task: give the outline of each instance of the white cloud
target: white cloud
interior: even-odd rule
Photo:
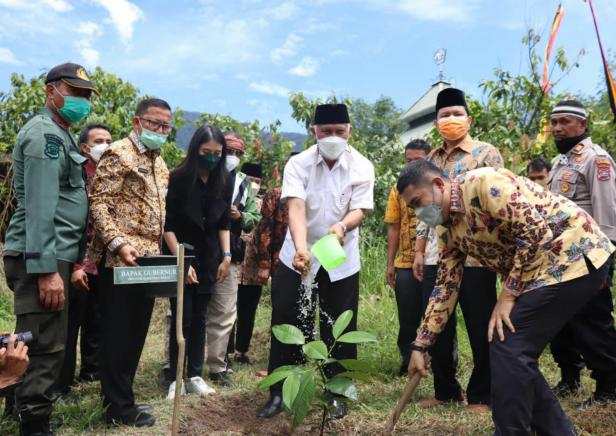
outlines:
[[[120,37],[125,44],[129,43],[132,38],[135,24],[139,21],[143,20],[144,16],[143,11],[136,5],[126,0],[94,0],[94,2],[106,9],[110,16],[110,18]]]
[[[43,0],[43,3],[47,6],[58,12],[66,12],[73,9],[72,7],[67,1],[63,0]]]
[[[285,58],[295,55],[298,51],[300,45],[303,40],[303,38],[291,32],[287,37],[285,41],[282,46],[274,49],[270,52],[270,56],[271,60],[275,63],[279,63]]]
[[[280,85],[274,84],[267,82],[253,82],[249,84],[249,88],[254,91],[265,94],[269,95],[273,95],[281,97],[288,97],[290,91],[286,88]]]
[[[292,75],[302,77],[309,77],[315,75],[318,70],[320,65],[318,60],[310,57],[305,57],[301,59],[300,63],[288,71]]]
[[[279,4],[278,6],[277,6],[268,10],[266,14],[272,18],[272,19],[282,21],[287,20],[296,16],[299,11],[299,7],[294,3],[290,1]]]
[[[0,47],[0,63],[3,63],[13,65],[19,65],[21,62],[17,59],[15,55],[10,49],[6,48]]]
[[[83,35],[81,40],[77,41],[75,45],[78,49],[82,60],[85,65],[90,68],[97,66],[100,59],[100,52],[93,47],[95,40],[103,34],[103,28],[97,23],[90,21],[84,21],[79,23],[77,30],[79,34]]]
[[[84,62],[87,67],[95,67],[98,63],[100,57],[100,53],[95,49],[91,47],[83,47],[80,51],[81,56]]]
[[[102,28],[99,24],[89,21],[80,22],[78,29],[77,30],[78,32],[92,38],[100,36],[102,33]]]

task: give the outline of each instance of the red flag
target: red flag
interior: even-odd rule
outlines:
[[[559,4],[553,22],[548,43],[546,47],[544,58],[544,67],[542,81],[542,86],[543,92],[547,94],[549,91],[550,84],[549,83],[549,66],[551,53],[554,43],[557,34],[564,14],[564,9],[562,5],[563,4]]]
[[[594,9],[592,4],[592,0],[588,0],[589,5],[591,10],[599,46],[603,62],[607,88],[608,90],[608,96],[612,112],[614,116],[614,121],[616,124],[616,87],[610,69],[609,64],[604,51],[600,37],[599,31],[596,18]]]

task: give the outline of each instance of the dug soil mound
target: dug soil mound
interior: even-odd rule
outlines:
[[[205,397],[198,403],[188,406],[184,411],[185,418],[182,425],[180,433],[184,435],[196,436],[201,435],[215,436],[230,435],[290,435],[290,421],[283,412],[273,419],[260,419],[256,417],[257,410],[267,401],[267,396],[260,392],[235,392],[224,395],[217,395]],[[359,429],[354,427],[351,416],[344,419],[329,423],[326,429],[326,434],[333,432],[338,435],[352,435],[357,434]],[[293,434],[303,436],[319,434],[320,414],[316,412],[305,419],[303,425]]]

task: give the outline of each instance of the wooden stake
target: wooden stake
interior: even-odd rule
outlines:
[[[184,286],[184,245],[179,243],[177,253],[177,286],[176,335],[178,347],[178,354],[174,403],[172,422],[172,435],[177,436],[179,430],[180,404],[181,390],[183,382],[184,361],[185,351],[185,339],[183,335],[183,308]]]
[[[408,383],[401,397],[400,398],[394,411],[385,424],[385,428],[382,434],[387,436],[391,435],[394,429],[396,424],[404,409],[410,401],[414,391],[418,385],[422,376],[417,372],[411,379]]]

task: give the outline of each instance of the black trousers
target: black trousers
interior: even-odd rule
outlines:
[[[537,289],[523,294],[518,298],[510,316],[515,331],[513,335],[505,328],[505,340],[501,341],[497,338],[490,343],[490,354],[492,373],[492,411],[496,435],[525,435],[534,432],[544,435],[575,435],[573,427],[544,378],[538,366],[538,360],[543,350],[562,327],[569,321],[573,321],[576,326],[586,329],[598,337],[604,333],[593,324],[588,322],[588,317],[576,317],[576,312],[593,298],[607,276],[608,263],[598,270],[590,267],[591,273],[583,277],[562,283]],[[588,351],[588,344],[579,343],[582,353]]]
[[[353,317],[346,331],[356,330],[359,293],[359,273],[335,282],[331,282],[328,274],[323,268],[319,269],[315,279],[318,284],[317,288],[313,290],[310,305],[302,308],[300,303],[301,297],[300,288],[301,278],[298,273],[281,263],[277,269],[273,278],[271,291],[272,305],[272,314],[271,325],[286,324],[294,325],[303,331],[305,336],[314,338],[314,322],[317,297],[319,304],[319,320],[320,336],[329,349],[333,344],[332,325],[338,316],[347,310],[353,310]],[[301,346],[282,344],[272,334],[268,368],[270,375],[278,366],[299,364],[304,361]],[[339,343],[333,350],[333,357],[337,359],[355,359],[357,355],[357,348],[355,344]],[[325,368],[326,376],[331,377],[345,370],[339,365],[333,364]],[[271,387],[270,391],[281,391],[283,385],[279,383]]]
[[[254,327],[256,313],[262,292],[262,286],[258,285],[240,285],[238,286],[237,309],[237,318],[230,336],[228,347],[228,353],[232,353],[235,351],[246,353],[249,349]]]
[[[397,343],[402,359],[403,365],[408,365],[410,358],[410,349],[411,343],[415,340],[418,328],[424,313],[422,291],[422,284],[415,278],[411,269],[396,268],[395,293],[398,315],[399,327]]]
[[[490,404],[490,368],[489,345],[487,338],[488,325],[496,300],[496,274],[486,268],[480,267],[465,267],[459,293],[459,301],[468,334],[473,356],[473,370],[466,389],[468,404]],[[443,401],[458,398],[462,395],[462,389],[456,378],[457,364],[457,357],[456,316],[452,316],[430,351],[434,377],[435,397]],[[426,308],[436,280],[437,266],[425,266],[423,288],[425,308]]]
[[[122,416],[129,416],[135,412],[135,404],[132,386],[147,334],[154,303],[154,299],[143,297],[143,291],[147,285],[113,285],[113,270],[109,268],[99,268],[100,280],[100,288],[105,291],[100,293],[101,323],[102,330],[99,357],[103,403],[107,410],[108,415],[115,417]]]
[[[80,377],[99,377],[98,351],[100,342],[100,314],[97,276],[88,274],[89,291],[81,290],[69,284],[69,305],[67,339],[63,366],[55,390],[61,393],[69,391],[73,383],[76,370],[77,352],[77,344],[81,330],[80,344],[81,362]]]
[[[612,313],[614,309],[611,290],[611,282],[608,278],[608,284],[600,289],[590,301],[578,312],[573,320],[566,324],[551,342],[551,352],[555,360],[561,369],[562,379],[566,381],[579,380],[579,374],[585,363],[592,372],[592,376],[597,382],[597,393],[616,393],[616,332]],[[614,269],[614,260],[612,256],[608,277],[611,279]],[[580,343],[586,343],[585,352],[581,352]],[[602,331],[601,336],[594,336],[597,331]],[[579,322],[580,318],[585,318],[585,322]]]
[[[197,376],[201,377],[204,365],[205,349],[205,342],[207,307],[212,294],[206,293],[198,293],[196,286],[187,286],[184,291],[183,318],[183,333],[186,343],[186,352],[185,356],[186,364],[186,368],[185,376],[189,378]],[[170,304],[172,316],[169,332],[169,372],[170,380],[175,380],[177,366],[178,352],[178,345],[176,336],[177,302],[177,298],[170,298]]]

